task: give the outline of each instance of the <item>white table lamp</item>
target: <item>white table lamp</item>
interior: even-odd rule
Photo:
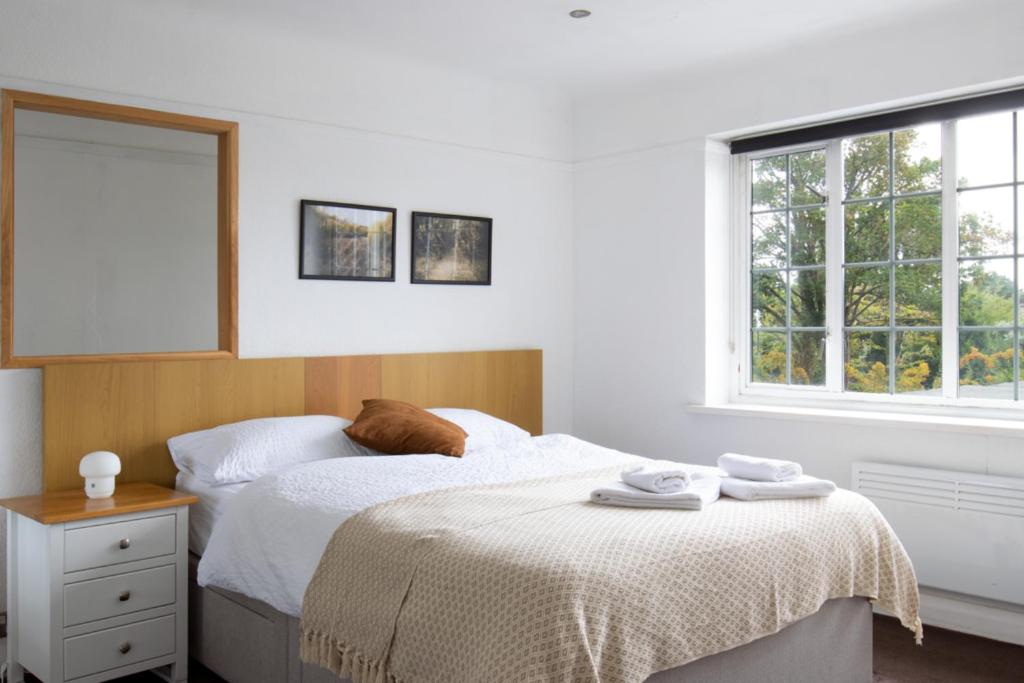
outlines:
[[[107,451],[95,451],[84,456],[80,462],[79,470],[80,476],[85,477],[85,493],[90,498],[106,498],[113,495],[115,488],[115,476],[121,472],[121,465],[119,457],[114,453]]]

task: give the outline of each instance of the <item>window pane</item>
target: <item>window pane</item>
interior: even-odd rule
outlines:
[[[941,225],[941,196],[934,195],[895,200],[896,259],[920,259],[941,257],[942,238]]]
[[[792,352],[791,367],[792,383],[798,385],[812,385],[821,386],[825,383],[824,332],[792,332]]]
[[[1018,313],[1018,320],[1017,324],[1024,325],[1024,258],[1017,259],[1017,278],[1016,285],[1018,290],[1017,295],[1018,305],[1021,309]]]
[[[776,333],[754,332],[752,339],[752,380],[756,382],[786,383],[786,335],[782,333]]]
[[[1014,343],[1012,331],[960,331],[960,386],[959,397],[972,398],[1013,399],[1013,349]]]
[[[751,199],[751,206],[754,211],[776,208],[784,208],[786,204],[786,155],[780,155],[751,161],[752,194]]]
[[[895,173],[894,184],[896,193],[910,193],[941,189],[941,125],[931,124],[894,132],[894,165]]]
[[[756,214],[751,217],[752,229],[752,263],[754,267],[763,268],[786,267],[786,211],[761,214]]]
[[[889,133],[880,134],[844,139],[842,144],[844,157],[844,197],[848,199],[885,196],[889,194]]]
[[[845,206],[845,263],[884,261],[889,260],[889,200],[878,202],[855,203]]]
[[[1024,181],[1024,150],[1019,148],[1024,144],[1024,110],[1016,111],[1017,127],[1017,143],[1018,147],[1017,160],[1017,181],[1020,182]]]
[[[823,204],[825,200],[825,150],[812,150],[812,151],[797,153],[790,155],[790,205],[795,206]]]
[[[941,358],[942,352],[941,331],[927,331],[925,332],[898,332],[896,340],[896,393],[930,394],[941,395]]]
[[[825,264],[825,244],[826,240],[825,229],[825,208],[818,209],[800,209],[791,211],[792,229],[791,237],[792,243],[792,252],[791,257],[793,265],[810,265]]]
[[[900,265],[896,267],[895,298],[895,324],[899,326],[941,326],[941,264],[919,264],[917,265]]]
[[[960,247],[960,255],[967,256],[1002,255],[1012,253],[1014,248],[1014,191],[1012,187],[964,191],[958,192],[958,204]]]
[[[1018,231],[1018,244],[1017,249],[1019,254],[1024,254],[1024,185],[1018,185],[1016,188],[1017,201]],[[1024,159],[1024,149],[1019,156]],[[1021,140],[1022,144],[1024,144],[1024,140]]]
[[[786,281],[784,272],[769,272],[767,273],[754,273],[752,277],[752,326],[756,328],[761,327],[786,327]]]
[[[965,261],[960,263],[959,313],[961,326],[1012,326],[1014,315],[1014,258],[977,261]]]
[[[957,155],[956,160],[959,187],[987,185],[1010,182],[1013,177],[1013,147],[1012,112],[1005,112],[962,119],[957,122]]]
[[[816,270],[793,271],[791,277],[791,325],[795,327],[823,327],[825,323],[825,270]]]
[[[845,353],[845,389],[848,391],[874,393],[885,393],[889,392],[888,379],[888,344],[889,332],[848,332],[846,336]]]
[[[888,267],[876,268],[866,268],[850,267],[845,270],[845,312],[844,323],[846,327],[869,326],[889,326],[889,304],[890,296]]]

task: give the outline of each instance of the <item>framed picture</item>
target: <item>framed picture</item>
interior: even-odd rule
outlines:
[[[302,200],[300,208],[300,243],[299,278],[306,279],[379,281],[394,281],[396,209],[392,208],[307,200]]]
[[[416,284],[446,284],[491,285],[491,255],[492,219],[488,218],[419,212],[412,212],[411,264],[411,283]]]

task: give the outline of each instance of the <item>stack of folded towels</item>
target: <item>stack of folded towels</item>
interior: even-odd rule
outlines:
[[[761,500],[828,496],[837,489],[833,482],[804,475],[799,463],[730,453],[725,453],[718,458],[717,465],[726,475],[721,481],[721,492],[729,497],[745,500]]]
[[[747,501],[828,496],[837,489],[833,482],[804,475],[800,463],[729,453],[725,453],[717,461],[721,476],[698,471],[691,472],[667,462],[632,466],[621,473],[621,480],[593,490],[590,501],[601,504],[626,507],[700,510],[716,501],[721,494]]]
[[[624,470],[621,474],[621,480],[591,491],[591,500],[596,503],[627,507],[699,510],[719,499],[721,478],[697,472],[692,473],[667,464],[640,465]]]

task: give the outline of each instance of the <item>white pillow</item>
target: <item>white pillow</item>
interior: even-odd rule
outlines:
[[[468,434],[465,447],[465,453],[494,446],[503,447],[530,438],[530,433],[511,423],[482,412],[470,409],[446,408],[433,408],[426,411],[437,416],[455,423]]]
[[[330,458],[369,455],[375,453],[350,440],[342,430],[352,422],[336,416],[299,416],[253,419],[172,437],[167,443],[173,460],[179,470],[189,472],[210,485],[217,485],[251,481],[263,475],[291,465]]]

